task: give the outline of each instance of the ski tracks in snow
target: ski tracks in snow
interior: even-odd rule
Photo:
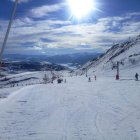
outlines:
[[[67,79],[67,84],[57,84],[39,85],[27,87],[23,89],[18,91],[11,97],[1,104],[0,105],[0,140],[43,140],[47,139],[52,140],[119,140],[140,140],[140,107],[139,102],[140,98],[139,94],[139,89],[138,87],[135,94],[131,94],[132,90],[130,90],[137,87],[129,81],[129,83],[124,83],[124,81],[118,82],[109,81],[101,80],[93,82],[87,82],[87,79],[84,77],[73,77]]]

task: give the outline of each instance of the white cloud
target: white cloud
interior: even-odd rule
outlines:
[[[49,5],[45,5],[31,9],[30,12],[31,16],[37,18],[45,16],[49,14],[50,13],[55,12],[61,9],[65,6],[65,3],[58,3],[60,4]]]
[[[97,49],[99,48],[103,50],[108,49],[113,43],[117,43],[124,40],[128,39],[130,37],[137,36],[140,32],[140,21],[137,20],[137,21],[133,19],[133,15],[134,16],[138,15],[138,13],[130,13],[130,14],[118,17],[109,17],[100,19],[95,23],[74,24],[73,25],[71,21],[51,20],[39,20],[35,21],[27,17],[23,19],[19,19],[15,20],[14,24],[12,27],[12,29],[9,37],[7,46],[10,51],[21,51],[26,52],[26,50],[35,51],[33,50],[43,51],[43,52],[47,51],[47,49],[65,48],[80,49],[84,49],[80,46],[83,44],[87,44],[85,45],[92,47],[87,49]],[[0,21],[2,30],[2,32],[0,32],[0,36],[4,34],[4,28],[6,28],[7,21]],[[28,46],[29,47],[26,47],[22,44],[30,42]],[[49,42],[41,39],[44,39],[53,40]],[[127,17],[131,15],[131,19]],[[2,38],[0,38],[0,43],[2,40]]]
[[[36,50],[42,50],[42,48],[38,46],[33,46],[33,49]]]

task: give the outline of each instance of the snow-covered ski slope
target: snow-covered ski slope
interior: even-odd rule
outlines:
[[[28,86],[13,92],[5,99],[0,100],[0,140],[140,140],[140,83],[133,80],[128,80],[116,81],[111,77],[98,77],[96,82],[92,77],[92,82],[88,82],[87,77],[83,76],[78,76],[76,77],[66,77],[67,83],[57,84],[58,83],[50,84],[45,84]]]
[[[65,73],[67,72],[68,74],[68,71],[58,71],[60,72],[54,71],[38,71],[34,72],[27,72],[16,74],[8,75],[5,77],[0,78],[0,87],[4,88],[4,87],[6,88],[11,87],[12,84],[16,86],[17,86],[18,83],[18,86],[22,86],[32,84],[38,84],[42,82],[43,82],[44,75],[46,74],[48,78],[48,82],[50,82],[52,77],[53,76],[57,76],[55,77],[61,76]]]
[[[37,71],[35,72],[27,72],[16,74],[7,75],[6,77],[1,77],[0,80],[0,99],[7,98],[7,96],[8,96],[15,91],[24,87],[32,85],[43,84],[44,82],[44,80],[43,80],[46,73],[47,79],[47,83],[51,83],[52,81],[52,77],[62,77],[64,74],[67,75],[68,71],[43,71],[39,72],[41,71]]]

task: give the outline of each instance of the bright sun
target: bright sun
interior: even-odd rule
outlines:
[[[87,15],[93,10],[95,9],[95,5],[94,0],[68,0],[71,10],[73,14],[76,18],[81,19],[81,18],[86,16]]]

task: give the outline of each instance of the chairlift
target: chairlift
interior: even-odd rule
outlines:
[[[12,14],[11,18],[9,22],[8,26],[4,39],[0,52],[0,68],[4,66],[4,63],[2,61],[2,56],[6,45],[7,41],[10,31],[12,24],[13,21],[15,16],[18,3],[19,0],[15,0],[15,2]]]

